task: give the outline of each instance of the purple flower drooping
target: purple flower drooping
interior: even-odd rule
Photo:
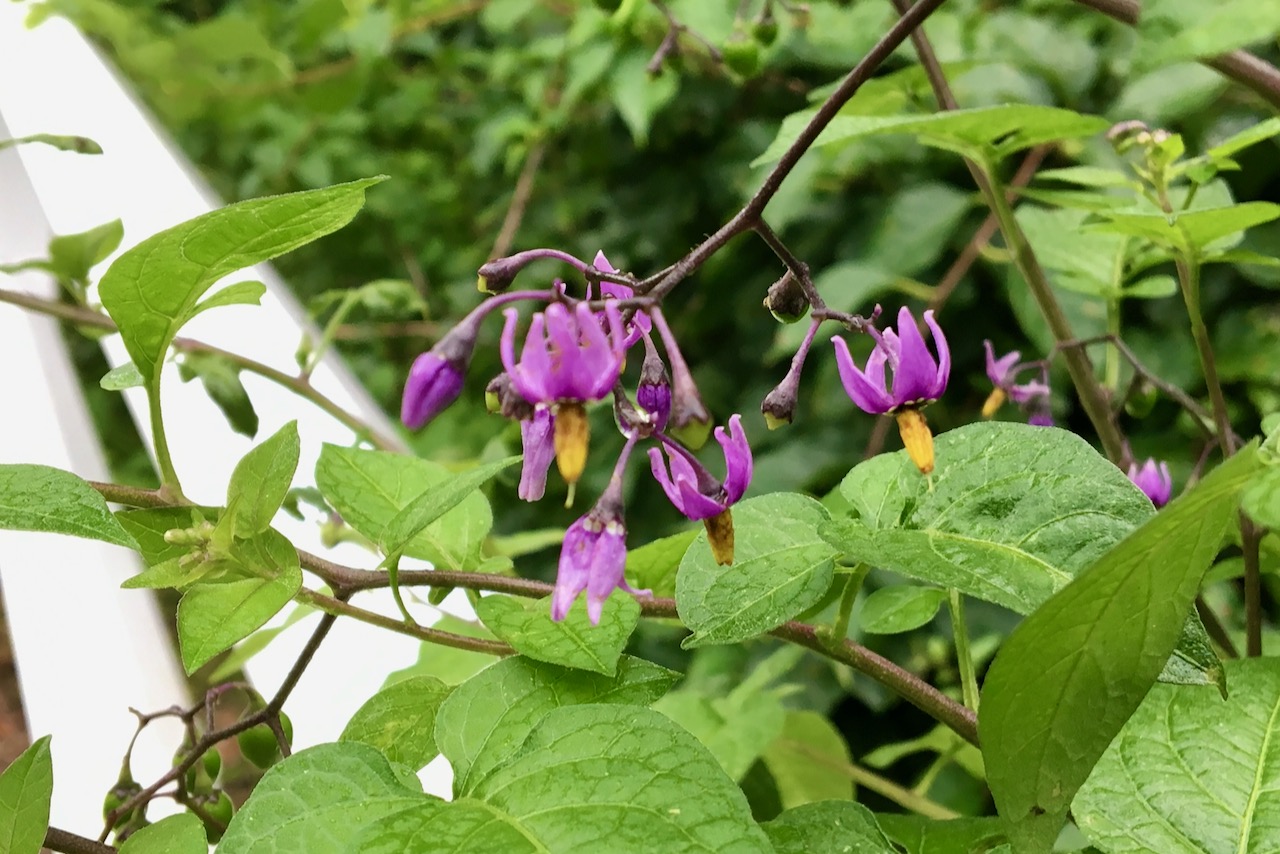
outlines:
[[[1020,352],[1015,350],[996,359],[991,341],[987,340],[984,344],[986,355],[986,373],[994,388],[983,405],[982,414],[984,418],[992,418],[1007,398],[1018,404],[1028,415],[1028,423],[1034,426],[1053,426],[1053,421],[1050,409],[1050,389],[1047,370],[1041,362],[1039,366],[1040,376],[1023,383],[1017,383],[1017,375],[1026,369],[1035,367],[1037,363],[1019,364]]]
[[[881,332],[868,329],[877,342],[863,370],[857,369],[844,338],[833,337],[840,376],[849,396],[858,407],[871,414],[895,413],[900,409],[921,407],[938,399],[946,389],[951,363],[947,342],[931,311],[924,311],[924,320],[932,334],[938,355],[937,360],[930,352],[910,310],[903,306],[898,315],[898,330],[887,328]],[[886,379],[885,366],[893,370],[892,389]]]
[[[1152,458],[1148,458],[1140,468],[1136,462],[1131,463],[1128,473],[1128,477],[1152,502],[1157,509],[1162,507],[1168,503],[1172,495],[1172,480],[1167,463],[1159,462]]]
[[[639,341],[640,337],[648,333],[652,326],[652,319],[643,311],[636,311],[626,325],[625,348],[629,348]],[[629,299],[634,296],[634,289],[626,285],[602,280],[600,284],[602,298]],[[617,273],[618,271],[608,260],[603,251],[599,251],[592,262],[595,269],[605,273]],[[586,297],[589,301],[592,297],[590,283],[588,284]]]
[[[500,343],[501,358],[514,388],[531,403],[580,402],[603,399],[617,381],[625,360],[624,334],[619,309],[608,304],[604,311],[609,331],[603,329],[586,303],[579,303],[572,312],[558,301],[533,316],[519,363],[514,358],[514,343],[517,314],[512,308],[505,311],[506,321]]]
[[[741,424],[741,416],[736,414],[729,419],[729,435],[722,426],[715,429],[714,436],[723,448],[726,462],[726,477],[723,483],[717,480],[682,448],[669,439],[664,443],[669,469],[659,448],[650,448],[649,453],[653,474],[674,506],[690,520],[702,520],[717,515],[739,500],[745,492],[751,480],[753,468],[752,453]]]
[[[429,351],[418,356],[411,367],[403,392],[401,420],[409,429],[420,429],[456,400],[462,391],[465,372],[469,365],[476,342],[478,323],[475,318],[467,318],[448,333]]]
[[[523,453],[522,471],[518,491],[519,498],[532,502],[540,500],[544,494],[548,470],[555,456],[554,439],[555,417],[547,406],[538,406],[532,415],[520,422]]]

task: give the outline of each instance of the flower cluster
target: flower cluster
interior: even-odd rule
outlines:
[[[1020,351],[1013,351],[996,359],[992,343],[984,340],[986,355],[986,373],[994,388],[984,404],[982,414],[984,418],[991,418],[1007,399],[1023,408],[1030,424],[1038,426],[1053,426],[1053,421],[1050,406],[1050,390],[1046,365],[1042,362],[1036,363],[1020,363]],[[1017,382],[1018,375],[1028,370],[1038,368],[1039,376],[1022,383]]]
[[[606,599],[616,587],[639,594],[625,583],[626,533],[621,482],[636,442],[652,438],[660,444],[649,451],[652,472],[678,511],[691,520],[704,522],[714,557],[720,564],[731,564],[734,556],[731,506],[743,497],[752,475],[752,453],[738,414],[713,432],[725,455],[725,480],[716,479],[676,437],[697,448],[710,430],[710,418],[665,319],[657,307],[623,310],[619,302],[634,298],[634,290],[601,252],[589,265],[558,250],[532,250],[490,262],[480,269],[480,290],[494,294],[413,364],[404,391],[401,420],[414,430],[428,423],[459,397],[484,316],[506,305],[498,350],[505,371],[485,388],[489,409],[519,422],[524,456],[518,496],[532,502],[544,496],[547,474],[553,460],[569,488],[570,502],[587,460],[590,435],[587,405],[613,395],[617,420],[626,441],[608,485],[593,507],[566,530],[551,607],[552,619],[561,620],[585,590],[590,621],[598,623]],[[571,299],[563,282],[546,291],[507,291],[522,268],[537,258],[554,258],[575,265],[589,280],[584,300]],[[633,406],[620,383],[630,349],[642,342],[645,350]],[[532,317],[517,358],[518,311],[512,304],[521,300],[545,303]],[[666,353],[665,363],[650,333],[656,327]],[[602,303],[593,301],[593,282],[599,285]]]

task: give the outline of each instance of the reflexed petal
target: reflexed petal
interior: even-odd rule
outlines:
[[[872,379],[858,370],[843,338],[836,336],[832,340],[835,346],[838,369],[842,382],[848,395],[859,408],[871,414],[884,414],[894,407],[894,402],[885,389],[883,383],[883,369],[884,359],[883,354],[878,361],[880,386],[878,387]],[[871,359],[876,359],[877,348],[868,362],[868,368],[872,368]]]
[[[547,318],[547,337],[552,349],[549,389],[557,400],[576,400],[585,399],[581,391],[588,377],[588,367],[583,360],[579,345],[579,330],[577,321],[563,304],[553,302],[545,311]]]
[[[931,331],[938,357],[934,384],[931,389],[930,399],[935,400],[941,397],[945,391],[948,383],[951,366],[951,356],[948,343],[944,334],[934,318],[934,311],[926,310],[923,316],[926,325]]]
[[[1004,386],[1009,376],[1010,371],[1020,358],[1020,351],[1012,351],[999,359],[995,358],[992,343],[988,339],[984,344],[986,355],[986,373],[992,384],[998,387]]]
[[[548,352],[544,331],[545,318],[541,312],[533,315],[522,352],[520,362],[507,370],[513,386],[530,403],[550,402],[555,399],[551,395],[554,390],[550,387],[552,364],[551,356]]]
[[[892,385],[892,398],[895,406],[932,399],[938,372],[938,364],[928,349],[909,309],[904,306],[899,312],[897,332],[900,344],[899,359],[895,368]]]
[[[683,511],[680,493],[668,471],[667,463],[661,450],[657,448],[650,448],[648,453],[651,463],[651,469],[654,476],[668,498],[677,509]]]
[[[603,272],[612,273],[618,272],[609,261],[601,249],[594,258],[592,263],[595,268]]]
[[[547,473],[555,455],[554,442],[554,416],[548,407],[540,406],[531,418],[523,420],[520,424],[524,459],[518,491],[518,496],[525,501],[537,501],[544,496]]]
[[[598,539],[592,557],[590,575],[587,588],[587,610],[592,623],[598,624],[601,616],[604,603],[615,589],[622,584],[626,558],[625,529],[620,522],[608,522]]]
[[[728,505],[737,502],[745,492],[750,482],[753,471],[752,453],[741,424],[741,415],[735,414],[729,420],[729,437],[721,426],[715,429],[715,437],[724,450],[726,465],[726,476],[724,486]]]
[[[678,477],[675,482],[680,494],[681,500],[677,506],[688,519],[695,521],[706,519],[717,515],[726,508],[726,502],[718,501],[704,494],[699,490],[695,481],[684,477]]]
[[[579,303],[576,308],[577,325],[580,331],[580,342],[578,351],[579,371],[575,381],[582,383],[578,386],[583,399],[598,399],[608,392],[616,382],[619,371],[609,338],[601,327],[595,315],[585,303]]]
[[[1037,380],[1033,380],[1023,384],[1008,386],[1008,392],[1010,399],[1017,403],[1025,403],[1038,398],[1048,396],[1051,391],[1049,386]]]
[[[589,582],[591,562],[599,532],[589,532],[584,525],[590,517],[584,515],[566,530],[559,562],[556,583],[553,592],[551,610],[552,619],[558,621],[564,619],[577,596],[586,589]]]

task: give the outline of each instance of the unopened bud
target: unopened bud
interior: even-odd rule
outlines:
[[[496,294],[502,293],[509,289],[520,271],[531,259],[523,256],[525,252],[512,256],[491,260],[482,265],[478,271],[477,288],[481,293]]]
[[[789,269],[783,276],[771,285],[764,300],[763,304],[780,323],[793,323],[799,321],[807,314],[810,308],[809,302],[799,282]]]
[[[636,394],[637,402],[650,416],[654,429],[664,430],[670,417],[672,405],[672,392],[670,379],[665,365],[651,341],[646,336],[645,341],[646,354],[641,369],[641,374]]]
[[[792,423],[798,396],[796,386],[789,375],[786,379],[767,394],[761,405],[761,410],[769,430],[774,430],[786,424]]]

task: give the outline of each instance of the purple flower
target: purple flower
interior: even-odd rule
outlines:
[[[463,372],[454,364],[432,351],[428,351],[418,356],[411,367],[403,393],[401,418],[406,427],[413,429],[421,428],[451,404],[461,393],[463,386]]]
[[[619,310],[614,305],[607,305],[604,312],[609,330],[607,335],[586,303],[578,303],[572,315],[563,303],[556,302],[533,316],[519,363],[514,359],[514,341],[517,313],[513,308],[505,310],[506,321],[500,343],[501,358],[514,388],[530,403],[578,402],[601,399],[609,393],[619,376],[625,360],[624,334]]]
[[[871,414],[896,413],[899,409],[918,408],[939,398],[945,390],[949,377],[951,361],[947,342],[931,311],[924,311],[924,320],[932,334],[938,354],[936,361],[929,350],[910,310],[904,306],[899,312],[897,332],[887,327],[882,333],[869,327],[868,332],[876,339],[876,345],[869,357],[864,370],[857,369],[844,338],[833,337],[840,376],[849,396],[858,407]],[[893,370],[892,387],[890,391],[885,372],[886,365]]]
[[[542,498],[545,490],[547,472],[555,456],[554,441],[555,417],[547,406],[537,406],[532,416],[520,422],[523,452],[524,456],[518,494],[521,499],[532,502]]]
[[[599,624],[604,603],[616,587],[635,594],[646,594],[650,591],[633,589],[624,580],[626,556],[626,530],[622,516],[621,483],[620,473],[615,470],[615,475],[594,508],[567,529],[561,551],[556,582],[552,596],[551,615],[554,621],[563,620],[580,593],[587,591],[587,611],[592,624]],[[626,450],[619,460],[618,469],[622,468],[633,444],[629,442]]]
[[[1030,415],[1028,419],[1028,425],[1035,426],[1052,427],[1055,423],[1051,414],[1047,412],[1037,412]]]
[[[1051,394],[1047,383],[1041,380],[1033,380],[1020,384],[1015,383],[1020,352],[1014,350],[996,360],[991,342],[988,340],[983,342],[986,352],[986,368],[987,376],[995,387],[1002,390],[1016,403],[1022,404]]]
[[[1162,507],[1169,502],[1172,494],[1172,480],[1167,463],[1163,462],[1157,463],[1155,459],[1149,457],[1140,468],[1136,462],[1131,463],[1128,473],[1128,477],[1152,502],[1156,508]]]
[[[724,450],[726,465],[726,478],[722,484],[684,450],[669,440],[665,444],[670,469],[664,462],[662,452],[655,448],[650,449],[649,453],[653,474],[675,507],[690,520],[704,520],[719,514],[738,501],[746,491],[752,476],[753,463],[751,450],[741,424],[741,416],[736,414],[729,419],[729,436],[722,427],[717,427],[713,434]]]
[[[653,325],[651,319],[644,311],[636,311],[627,325],[627,333],[625,344],[627,350],[637,342],[641,336],[648,333]],[[634,288],[614,282],[601,281],[600,285],[602,296],[618,299],[631,299],[634,295]],[[592,262],[595,269],[605,273],[617,273],[618,271],[608,260],[603,251],[599,251]],[[590,283],[587,289],[587,300],[592,299]]]

